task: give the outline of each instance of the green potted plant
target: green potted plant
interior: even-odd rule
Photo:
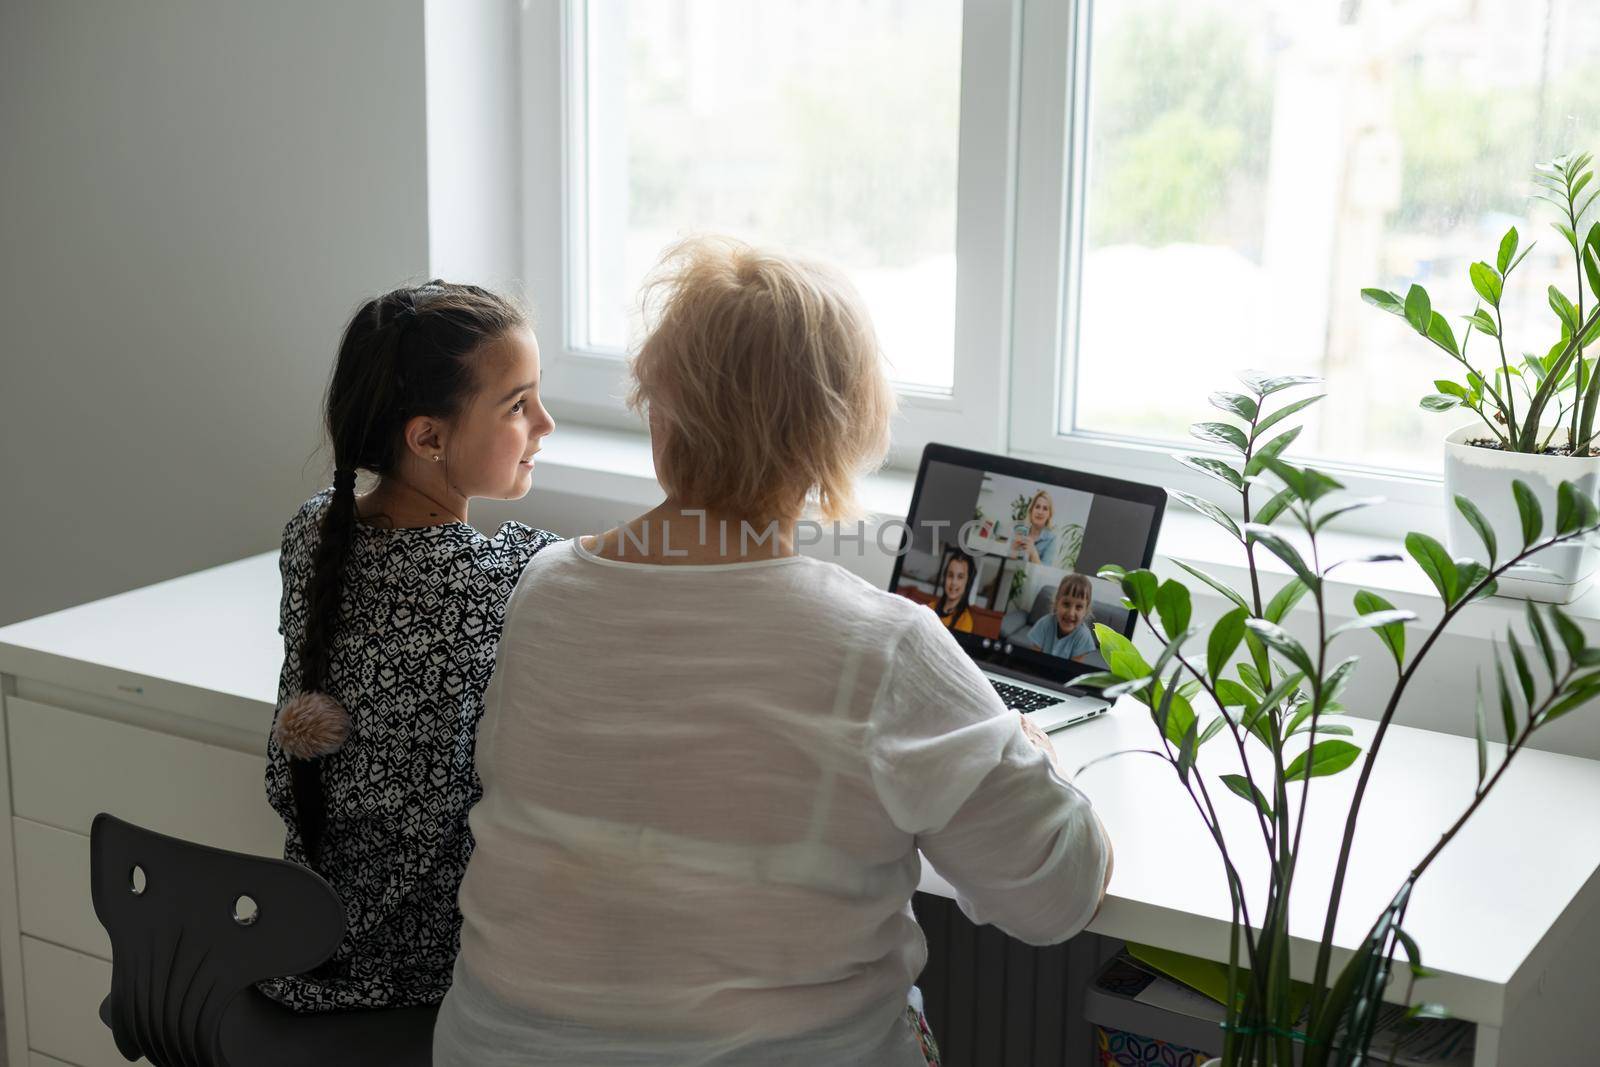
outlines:
[[[1539,553],[1592,535],[1600,525],[1600,513],[1587,493],[1568,481],[1557,485],[1550,508],[1521,480],[1506,486],[1519,522],[1506,539],[1473,501],[1458,496],[1454,506],[1482,542],[1483,561],[1452,557],[1436,539],[1418,532],[1406,536],[1404,549],[1429,577],[1443,604],[1439,622],[1425,630],[1373,591],[1355,592],[1352,620],[1332,626],[1329,574],[1346,561],[1328,559],[1322,531],[1337,516],[1377,501],[1348,499],[1333,476],[1283,458],[1301,429],[1287,421],[1321,396],[1284,401],[1316,378],[1246,374],[1246,393],[1221,392],[1210,399],[1233,419],[1195,424],[1196,437],[1225,444],[1234,456],[1181,456],[1179,460],[1225,483],[1239,498],[1241,522],[1205,498],[1174,494],[1221,526],[1238,544],[1248,570],[1249,588],[1236,590],[1218,578],[1179,562],[1184,574],[1225,598],[1230,607],[1202,638],[1193,624],[1190,584],[1147,571],[1105,567],[1099,576],[1120,583],[1127,604],[1159,650],[1152,662],[1118,631],[1096,626],[1107,671],[1091,679],[1113,697],[1131,694],[1148,709],[1153,725],[1150,753],[1171,764],[1219,852],[1233,905],[1222,1063],[1226,1067],[1351,1067],[1365,1062],[1396,955],[1403,952],[1414,977],[1423,975],[1421,950],[1404,925],[1412,887],[1465,824],[1535,732],[1600,695],[1600,650],[1558,606],[1526,604],[1527,640],[1510,633],[1482,683],[1476,715],[1478,782],[1473,796],[1433,849],[1419,858],[1344,967],[1332,966],[1335,928],[1363,796],[1398,706],[1441,634],[1468,604],[1493,594],[1504,576]],[[1342,772],[1359,776],[1348,806],[1311,987],[1295,990],[1290,982],[1287,906],[1295,878],[1304,812],[1317,779]],[[1361,641],[1396,674],[1364,755],[1338,701],[1363,659],[1350,653]],[[1265,894],[1247,894],[1235,858],[1243,848],[1264,849],[1270,872]],[[1246,840],[1224,836],[1217,810],[1229,803],[1252,807],[1258,832]],[[1268,598],[1257,566],[1264,552],[1282,562],[1293,576]],[[1207,746],[1232,748],[1243,773],[1205,774]],[[1307,612],[1316,639],[1302,642],[1282,624],[1295,611]],[[1503,736],[1506,748],[1491,758],[1490,733]],[[1413,1015],[1437,1014],[1433,1006],[1414,1005]]]
[[[1404,298],[1383,289],[1363,289],[1365,301],[1398,316],[1457,364],[1457,376],[1435,380],[1436,392],[1423,397],[1420,406],[1431,411],[1469,410],[1475,418],[1445,435],[1445,488],[1450,516],[1446,539],[1452,554],[1483,556],[1477,533],[1448,502],[1461,495],[1479,504],[1495,535],[1508,542],[1518,533],[1519,512],[1509,486],[1519,480],[1547,512],[1554,507],[1559,484],[1576,483],[1592,499],[1600,485],[1600,375],[1585,352],[1600,336],[1600,222],[1583,232],[1582,223],[1599,190],[1591,189],[1590,154],[1563,156],[1535,167],[1536,197],[1555,206],[1563,218],[1554,224],[1572,251],[1574,299],[1552,284],[1547,300],[1559,324],[1559,339],[1541,354],[1510,348],[1501,302],[1512,275],[1534,245],[1521,248],[1515,226],[1503,236],[1494,263],[1475,262],[1469,275],[1478,299],[1459,338],[1421,285],[1412,285]],[[1570,602],[1592,585],[1600,555],[1585,539],[1575,539],[1545,551],[1500,579],[1499,593],[1558,603]],[[1485,338],[1468,353],[1474,334]],[[1487,347],[1487,360],[1476,358]]]

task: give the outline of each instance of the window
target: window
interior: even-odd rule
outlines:
[[[580,102],[584,151],[575,158],[580,210],[574,251],[582,283],[575,288],[574,345],[585,350],[620,353],[636,335],[639,287],[666,247],[689,232],[724,232],[755,243],[820,255],[844,268],[869,304],[883,347],[900,384],[948,394],[953,386],[956,210],[962,14],[960,0],[779,0],[757,4],[742,0],[592,0],[580,7],[584,78]]]
[[[1062,378],[1058,431],[1165,440],[1183,440],[1208,391],[1227,386],[1231,371],[1248,365],[1327,378],[1328,398],[1311,410],[1299,453],[1370,467],[1435,473],[1442,460],[1441,436],[1472,415],[1437,416],[1417,408],[1436,377],[1458,377],[1454,364],[1395,319],[1361,303],[1360,288],[1425,286],[1458,332],[1478,302],[1467,275],[1472,261],[1491,261],[1508,226],[1539,245],[1510,281],[1507,337],[1541,353],[1559,337],[1546,288],[1557,284],[1576,300],[1573,256],[1550,226],[1555,211],[1530,200],[1533,161],[1598,147],[1600,103],[1589,76],[1600,53],[1600,8],[1583,0],[1405,2],[1265,0],[1100,0],[1086,12],[1086,128],[1074,149],[1084,154],[1080,262],[1073,277],[1078,313],[1065,340],[1074,373]],[[1493,342],[1476,336],[1480,366]],[[1138,368],[1139,388],[1127,388],[1128,368]]]

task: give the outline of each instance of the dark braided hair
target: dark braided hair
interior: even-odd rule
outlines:
[[[357,527],[354,491],[356,472],[362,469],[382,476],[395,471],[404,453],[404,428],[413,416],[453,419],[465,408],[477,385],[474,356],[484,345],[528,325],[527,315],[516,303],[479,287],[435,280],[415,288],[401,288],[367,301],[346,325],[326,395],[326,429],[333,449],[334,491],[323,518],[304,594],[307,613],[300,649],[300,694],[280,711],[275,732],[290,761],[298,827],[309,859],[315,861],[326,816],[319,759],[341,746],[350,726],[348,715],[325,691],[332,647],[339,629],[343,574]]]

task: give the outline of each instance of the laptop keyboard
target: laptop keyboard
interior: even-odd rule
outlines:
[[[1010,685],[991,680],[991,683],[1007,707],[1022,712],[1030,712],[1053,706],[1065,702],[1063,697]]]

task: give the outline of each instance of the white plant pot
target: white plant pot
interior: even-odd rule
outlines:
[[[1446,436],[1444,476],[1448,550],[1453,557],[1467,557],[1487,564],[1487,551],[1481,539],[1456,506],[1455,496],[1464,496],[1479,508],[1495,533],[1501,562],[1520,550],[1523,543],[1521,521],[1512,490],[1513,480],[1523,481],[1537,496],[1544,515],[1544,538],[1553,535],[1559,483],[1574,481],[1593,501],[1600,490],[1600,457],[1577,457],[1525,454],[1469,445],[1465,442],[1485,436],[1485,428],[1479,423],[1459,428]],[[1565,605],[1585,593],[1594,582],[1600,555],[1592,538],[1583,538],[1539,552],[1528,561],[1543,569],[1514,568],[1498,581],[1499,595]]]
[[[1220,1058],[1213,1058],[1206,1061],[1200,1067],[1221,1067],[1222,1061]]]

